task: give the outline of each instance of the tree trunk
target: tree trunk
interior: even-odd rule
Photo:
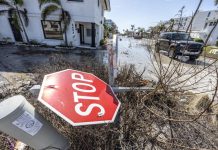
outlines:
[[[67,32],[66,34],[67,30],[67,26],[64,32],[65,46],[69,46],[68,45]],[[61,4],[61,10],[63,18],[61,19],[63,19],[62,21],[64,24],[65,17],[64,10]],[[64,25],[65,27],[65,24]]]
[[[195,17],[198,12],[199,9],[203,1],[204,0],[200,0],[197,8],[193,16],[192,17],[190,22],[186,30],[186,34],[188,32],[191,25],[192,24]]]
[[[29,44],[29,39],[26,32],[22,19],[18,8],[16,4],[15,5],[16,9],[20,22],[25,36],[28,44]]]
[[[216,28],[218,24],[218,20],[217,19],[216,23],[208,35],[206,41],[205,39],[205,44],[206,46],[208,42],[209,40],[209,39]]]

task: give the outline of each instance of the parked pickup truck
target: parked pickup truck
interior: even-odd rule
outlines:
[[[157,53],[158,52],[161,50],[165,50],[168,52],[168,56],[171,58],[175,58],[177,56],[189,56],[190,58],[190,60],[194,60],[198,58],[202,52],[203,48],[203,44],[202,43],[194,42],[188,33],[182,32],[163,32],[165,33],[161,33],[155,45],[155,49]]]

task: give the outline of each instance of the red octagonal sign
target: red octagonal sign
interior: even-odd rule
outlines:
[[[41,102],[58,115],[74,126],[86,125],[95,124],[109,123],[114,122],[115,119],[120,106],[120,102],[115,95],[111,87],[103,81],[92,74],[74,70],[63,70],[65,71],[58,72],[51,74],[45,75],[40,92],[38,100]]]

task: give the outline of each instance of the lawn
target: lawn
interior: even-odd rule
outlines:
[[[204,47],[203,51],[202,56],[210,57],[211,58],[218,59],[218,55],[216,55],[209,52],[214,49],[218,49],[218,47],[216,46],[207,46],[205,47]]]

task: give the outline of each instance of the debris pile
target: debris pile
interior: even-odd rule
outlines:
[[[121,69],[116,81],[116,85],[121,86],[134,86],[138,87],[148,85],[155,87],[154,91],[148,92],[139,92],[135,91],[116,94],[122,104],[121,109],[115,123],[113,124],[100,125],[77,127],[73,127],[44,106],[40,103],[35,101],[33,97],[28,94],[25,95],[43,117],[50,121],[52,126],[53,126],[67,138],[68,138],[71,144],[71,149],[169,149],[173,150],[184,149],[218,149],[218,135],[217,126],[213,125],[214,120],[208,121],[208,117],[212,110],[216,120],[218,113],[217,105],[213,105],[213,107],[209,107],[205,113],[201,114],[208,105],[209,101],[206,96],[200,99],[196,102],[192,101],[190,97],[184,96],[184,92],[168,92],[172,89],[166,87],[162,82],[158,82],[157,84],[143,80],[142,76],[136,72],[133,66],[126,66]],[[91,61],[87,64],[68,63],[64,57],[55,57],[55,56],[50,59],[50,63],[43,66],[38,67],[34,70],[35,76],[35,82],[40,85],[45,74],[71,68],[92,73],[107,82],[108,78],[107,68]],[[0,149],[10,149],[16,141],[8,137],[0,133]],[[194,107],[199,111],[190,111]],[[191,97],[195,97],[194,93]],[[181,101],[181,100],[186,98],[186,100]]]

